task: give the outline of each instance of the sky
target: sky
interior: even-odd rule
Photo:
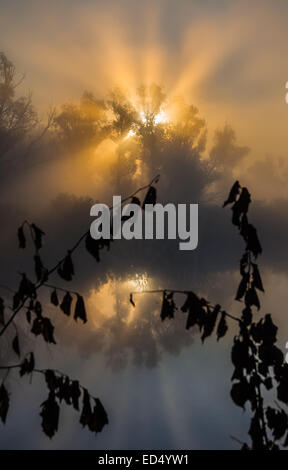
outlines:
[[[245,440],[250,415],[235,407],[229,396],[232,369],[229,347],[234,331],[218,345],[213,338],[202,347],[198,334],[186,333],[182,318],[161,325],[159,317],[160,299],[155,297],[138,301],[136,314],[127,301],[137,273],[147,273],[149,287],[172,286],[193,286],[234,313],[240,312],[232,297],[237,287],[237,268],[242,246],[228,210],[222,211],[221,205],[236,177],[252,191],[251,217],[259,229],[264,248],[261,260],[266,291],[263,301],[263,312],[273,311],[280,327],[280,344],[283,348],[288,335],[287,323],[285,318],[288,257],[286,243],[288,233],[287,212],[288,205],[287,120],[288,107],[285,101],[285,84],[288,79],[287,44],[287,1],[282,1],[170,0],[148,1],[120,0],[0,1],[0,49],[13,61],[20,76],[24,73],[19,92],[32,92],[33,103],[44,120],[50,106],[56,106],[58,111],[65,102],[78,102],[85,89],[104,100],[114,86],[122,86],[132,95],[141,84],[159,83],[165,91],[169,104],[178,97],[197,107],[207,126],[207,145],[200,158],[216,155],[222,165],[220,177],[211,185],[208,174],[202,171],[195,159],[170,147],[147,160],[147,172],[136,182],[142,185],[160,168],[159,197],[162,201],[200,202],[199,249],[184,256],[171,241],[142,245],[136,242],[119,244],[104,256],[97,268],[82,250],[76,259],[79,276],[77,284],[87,295],[92,321],[83,328],[57,316],[50,305],[46,309],[55,319],[59,344],[52,348],[30,338],[24,327],[25,347],[29,349],[31,340],[45,367],[54,365],[76,377],[99,394],[109,413],[110,423],[96,438],[80,428],[75,415],[64,411],[59,434],[51,441],[40,433],[39,405],[45,398],[45,391],[35,377],[35,387],[16,375],[9,377],[13,407],[6,426],[0,426],[0,448],[163,449],[235,449],[238,445],[230,436]],[[2,281],[16,286],[15,272],[26,265],[31,254],[15,257],[16,227],[26,218],[37,221],[48,235],[44,253],[49,263],[55,261],[90,224],[89,211],[92,200],[110,202],[112,185],[110,175],[117,153],[114,142],[106,141],[91,152],[85,150],[72,158],[56,153],[46,142],[34,162],[18,161],[9,168],[9,160],[2,178],[2,197],[0,211],[3,224],[0,242]],[[235,131],[235,141],[228,141],[214,133],[228,125]],[[122,195],[127,194],[135,186],[124,177],[119,186]],[[8,342],[0,353],[13,362]],[[127,152],[136,152],[137,146],[127,142]]]

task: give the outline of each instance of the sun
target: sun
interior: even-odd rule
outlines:
[[[169,121],[167,113],[165,111],[161,110],[160,112],[155,115],[153,119],[154,125],[164,124],[168,122]],[[141,122],[145,125],[148,123],[148,120],[146,115],[144,111],[141,111],[139,114]],[[136,135],[136,131],[134,129],[130,129],[126,135],[124,139],[125,140],[130,138]]]
[[[163,124],[168,122],[168,117],[166,112],[162,110],[163,111],[159,111],[159,113],[155,115],[155,116],[153,120],[155,125]],[[143,124],[147,124],[147,119],[146,115],[144,111],[140,112],[140,118]]]

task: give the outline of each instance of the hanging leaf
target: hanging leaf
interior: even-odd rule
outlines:
[[[245,369],[243,368],[249,369],[250,362],[249,347],[250,345],[248,341],[242,339],[241,341],[237,336],[234,340],[234,343],[232,348],[231,355],[232,362],[236,369],[238,368],[241,369]]]
[[[3,423],[5,424],[9,408],[9,396],[7,391],[3,383],[2,383],[0,387],[0,417]]]
[[[103,428],[107,423],[108,425],[108,418],[105,410],[102,404],[99,399],[95,399],[95,404],[91,418],[89,422],[89,430],[96,433],[101,432]]]
[[[187,296],[186,300],[181,309],[184,313],[188,311],[188,316],[186,324],[186,329],[188,329],[193,326],[198,325],[201,331],[202,326],[204,325],[206,313],[204,309],[202,304],[201,299],[199,299],[197,295],[192,292],[189,292]]]
[[[210,336],[213,332],[217,321],[218,315],[222,307],[218,304],[214,307],[213,311],[208,314],[205,319],[204,325],[204,329],[203,333],[201,337],[202,343],[204,343],[205,339]]]
[[[34,299],[37,297],[35,286],[33,282],[28,279],[25,273],[23,273],[18,292],[20,299],[22,300],[26,297],[28,297]]]
[[[259,323],[259,328],[261,328],[261,338],[264,344],[272,344],[276,343],[277,339],[277,337],[278,327],[275,326],[273,322],[270,314],[266,314],[263,322],[263,318]]]
[[[87,318],[84,301],[83,297],[81,295],[77,294],[77,299],[75,307],[74,318],[74,319],[76,322],[79,317],[81,319],[83,323],[85,323],[87,322]]]
[[[42,428],[44,433],[51,439],[58,430],[59,417],[60,409],[58,404],[56,401],[54,393],[50,392],[47,400],[41,404],[42,411],[39,413],[42,418]]]
[[[226,312],[223,311],[222,314],[221,318],[218,325],[217,332],[217,341],[226,335],[228,328],[226,320]]]
[[[31,224],[31,228],[33,232],[34,237],[34,242],[36,250],[39,250],[42,246],[42,238],[44,234],[45,236],[45,232],[44,232],[38,227],[33,223]]]
[[[244,408],[247,401],[250,400],[251,390],[251,388],[246,378],[242,378],[241,382],[234,383],[232,386],[231,393],[231,397],[234,403],[238,406],[242,408]]]
[[[42,318],[36,317],[33,322],[32,329],[31,327],[31,332],[36,336],[40,336],[38,335],[42,334],[43,328]]]
[[[68,253],[66,256],[64,260],[59,267],[57,271],[60,277],[67,281],[71,281],[73,276],[74,276],[74,268],[71,256],[71,252],[69,250]]]
[[[58,395],[60,402],[63,400],[65,401],[67,405],[71,405],[71,398],[70,381],[69,377],[61,377],[58,382],[59,390]]]
[[[30,324],[31,322],[31,310],[28,309],[26,312],[26,318],[28,323]]]
[[[49,318],[45,317],[43,317],[42,320],[42,335],[45,341],[48,343],[56,344],[56,342],[54,338],[54,327],[51,322]]]
[[[251,198],[250,194],[247,189],[248,188],[242,188],[242,190],[238,200],[235,202],[232,208],[233,215],[232,218],[232,223],[240,228],[241,224],[241,216],[247,214],[250,202],[251,202]]]
[[[79,399],[81,395],[81,391],[80,389],[79,382],[75,380],[76,381],[72,381],[70,385],[70,394],[72,401],[72,402],[74,409],[79,410]]]
[[[50,369],[47,369],[45,372],[45,379],[47,386],[50,391],[55,392],[56,390],[59,386],[59,380],[56,376],[54,371]]]
[[[51,294],[50,299],[51,303],[56,306],[60,305],[59,304],[58,296],[57,293],[56,289],[54,289]]]
[[[135,301],[134,303],[132,292],[130,295],[130,299],[129,300],[133,307],[135,308]]]
[[[238,288],[237,293],[235,299],[236,300],[240,301],[244,296],[248,286],[249,281],[249,277],[250,277],[248,273],[245,273],[243,276]]]
[[[22,226],[18,228],[18,232],[17,234],[18,236],[19,248],[24,249],[25,249],[26,245],[26,241],[24,233],[24,229],[23,224]]]
[[[256,291],[254,287],[250,287],[247,291],[245,295],[245,303],[247,307],[252,307],[253,305],[257,307],[258,311],[260,308],[260,302]]]
[[[145,205],[150,204],[155,205],[157,200],[157,192],[155,187],[151,186],[150,186],[148,190],[142,205],[142,209],[146,210],[145,209]]]
[[[90,401],[90,397],[88,392],[85,388],[84,390],[83,401],[83,405],[81,414],[80,419],[80,425],[81,423],[83,427],[88,426],[91,420],[92,416],[92,411]]]
[[[251,224],[248,224],[245,230],[245,239],[247,243],[246,248],[246,250],[251,251],[255,257],[256,259],[258,255],[262,253],[262,248],[258,238],[257,231]]]
[[[288,423],[288,419],[286,413],[282,410],[276,410],[270,407],[268,407],[266,411],[266,415],[268,427],[272,430],[272,434],[275,440],[278,440],[282,438],[287,430]]]
[[[13,340],[12,345],[13,350],[20,358],[20,353],[19,340],[17,333]]]
[[[96,240],[91,237],[90,233],[88,233],[85,239],[85,245],[86,249],[96,260],[98,262],[100,261],[99,248],[99,240]]]
[[[167,294],[164,290],[163,295],[162,305],[160,317],[163,322],[166,318],[170,319],[174,318],[174,311],[176,310],[176,306],[174,301],[173,298],[173,293]]]
[[[4,325],[5,324],[4,311],[4,302],[2,298],[0,296],[0,325]]]
[[[235,202],[240,190],[240,185],[238,181],[236,181],[233,185],[231,189],[228,197],[226,201],[224,202],[223,207],[224,207],[227,205]]]
[[[254,287],[263,292],[264,292],[264,290],[262,280],[258,268],[257,264],[252,263],[253,271],[253,283]]]
[[[68,291],[64,296],[60,306],[60,308],[63,312],[65,315],[69,316],[71,312],[72,297]]]
[[[29,355],[29,359],[27,358],[25,358],[21,365],[20,370],[19,372],[21,377],[26,374],[30,374],[34,369],[35,365],[35,360],[33,352],[32,351]]]

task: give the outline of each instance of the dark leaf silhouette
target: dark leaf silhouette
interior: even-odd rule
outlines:
[[[38,301],[36,301],[33,309],[36,314],[37,317],[41,317],[42,313],[42,304]]]
[[[237,293],[235,299],[240,301],[244,296],[247,289],[247,288],[249,281],[249,277],[250,277],[248,273],[245,273],[243,276],[238,288]]]
[[[17,234],[18,236],[19,248],[24,249],[25,249],[26,245],[26,240],[24,232],[24,229],[23,224],[22,226],[18,228],[18,232]]]
[[[50,391],[55,392],[56,390],[59,386],[59,381],[54,371],[49,369],[48,368],[45,372],[45,378],[47,386]]]
[[[60,277],[67,281],[71,281],[73,276],[74,276],[74,268],[72,260],[70,251],[68,251],[68,253],[65,258],[64,260],[59,267],[57,271]]]
[[[90,233],[88,233],[85,239],[85,246],[87,251],[95,258],[97,262],[100,262],[99,247],[99,242],[98,240],[94,240],[91,236]]]
[[[250,193],[248,192],[247,188],[242,188],[239,198],[234,204],[232,208],[233,215],[232,218],[232,223],[240,228],[241,224],[241,218],[242,216],[247,214],[249,206],[249,205],[251,201]]]
[[[92,410],[91,408],[90,397],[88,392],[85,388],[84,390],[83,401],[83,405],[81,414],[80,419],[80,425],[81,423],[83,427],[88,426],[91,421],[92,415]]]
[[[51,294],[50,299],[51,303],[56,306],[60,305],[59,304],[58,296],[57,293],[56,289],[54,289]]]
[[[34,238],[34,242],[36,250],[39,250],[42,246],[42,238],[44,234],[45,236],[45,232],[44,232],[37,226],[33,223],[31,224],[31,228],[33,232]]]
[[[74,318],[74,319],[76,322],[79,317],[81,319],[83,323],[85,323],[87,322],[87,318],[85,306],[83,297],[81,295],[77,294],[77,299],[75,307]]]
[[[36,317],[33,322],[31,332],[36,336],[42,335],[45,342],[49,343],[56,344],[56,342],[54,338],[54,327],[51,322],[49,318],[45,317]]]
[[[68,406],[69,405],[71,404],[71,395],[70,382],[69,377],[60,377],[58,381],[58,389],[59,387],[58,396],[58,397],[61,403],[62,400],[64,400]]]
[[[36,317],[33,322],[32,326],[31,331],[35,336],[38,336],[42,334],[43,328],[42,318]]]
[[[262,281],[258,268],[257,264],[253,263],[252,262],[253,272],[253,283],[254,287],[263,292],[264,292],[263,284]]]
[[[26,296],[30,298],[35,299],[37,295],[36,292],[34,283],[28,279],[25,273],[23,273],[18,292],[20,300],[20,301],[24,299]]]
[[[41,404],[42,409],[40,415],[42,418],[42,428],[44,433],[51,439],[58,430],[59,417],[60,409],[58,404],[56,401],[54,393],[50,392],[47,400]]]
[[[20,353],[19,340],[17,333],[13,340],[12,345],[12,347],[15,353],[20,357]]]
[[[217,321],[218,315],[222,307],[218,304],[214,307],[213,311],[208,313],[205,318],[204,324],[204,328],[203,333],[201,337],[202,342],[204,342],[207,337],[211,336],[214,330]]]
[[[143,209],[145,209],[145,205],[148,204],[150,204],[155,205],[157,201],[157,192],[155,187],[151,186],[150,186],[144,199],[142,206]]]
[[[29,358],[25,358],[21,365],[20,372],[19,370],[20,376],[26,375],[24,374],[29,374],[34,370],[35,364],[35,360],[33,352],[32,351],[29,355]]]
[[[242,378],[241,382],[234,383],[232,386],[231,393],[231,397],[235,404],[240,407],[243,408],[248,400],[250,399],[251,395],[251,388],[246,378]]]
[[[224,312],[222,312],[221,318],[218,325],[217,330],[217,341],[226,335],[228,328],[226,320],[226,313]]]
[[[186,325],[186,329],[188,329],[193,326],[198,325],[200,329],[201,330],[205,321],[205,317],[206,313],[203,308],[203,306],[200,299],[199,299],[197,295],[192,292],[188,293],[187,298],[184,304],[181,308],[182,312],[187,312],[188,310],[188,315]]]
[[[28,323],[30,324],[31,322],[31,311],[29,308],[26,312],[26,318]]]
[[[46,342],[56,344],[56,342],[54,338],[54,327],[51,322],[49,318],[45,317],[42,320],[42,333],[43,337]]]
[[[288,419],[286,414],[282,409],[281,411],[268,407],[266,411],[266,416],[268,425],[272,432],[274,439],[278,440],[282,438],[287,430],[288,423]]]
[[[103,428],[107,423],[108,425],[108,418],[105,410],[100,400],[99,399],[95,399],[95,406],[94,406],[88,426],[89,426],[89,430],[96,433],[101,432]]]
[[[130,295],[130,299],[129,300],[133,307],[135,308],[135,304],[133,299],[133,295],[131,293]]]
[[[246,242],[247,242],[246,249],[252,252],[255,257],[262,253],[262,248],[258,238],[257,231],[251,224],[248,224],[246,228],[244,233]]]
[[[245,307],[242,312],[242,320],[245,326],[251,325],[253,317],[252,311],[250,307]]]
[[[229,195],[226,201],[224,202],[223,207],[224,207],[227,205],[235,202],[240,190],[240,185],[238,181],[236,181],[232,187],[230,191]]]
[[[63,312],[65,315],[69,316],[71,312],[72,297],[68,291],[64,296],[60,306],[60,308]]]
[[[9,396],[7,391],[3,383],[2,383],[0,387],[0,417],[3,423],[5,424],[9,408]]]
[[[167,318],[171,319],[174,318],[174,312],[176,308],[173,298],[173,294],[168,294],[165,292],[163,292],[163,296],[161,312],[160,316],[162,321],[163,321]]]
[[[256,306],[259,311],[260,307],[260,302],[256,291],[254,287],[250,287],[246,292],[245,297],[245,303],[247,307],[249,307]]]
[[[79,382],[75,380],[76,381],[72,381],[70,385],[70,393],[72,401],[73,407],[77,410],[79,410],[79,399],[81,395],[81,391],[80,389]]]

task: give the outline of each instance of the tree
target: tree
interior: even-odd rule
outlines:
[[[234,299],[244,303],[241,317],[236,317],[223,310],[219,304],[213,305],[207,300],[198,296],[195,292],[169,289],[138,292],[130,292],[130,303],[135,307],[134,296],[138,294],[147,294],[162,293],[162,304],[160,316],[162,321],[174,318],[177,307],[174,301],[174,294],[180,293],[187,297],[180,310],[187,314],[186,330],[196,326],[201,334],[202,343],[215,332],[218,341],[228,333],[228,319],[237,322],[240,331],[234,338],[231,353],[232,362],[235,368],[232,378],[231,398],[236,405],[244,409],[246,404],[249,403],[252,415],[250,427],[248,433],[251,439],[251,444],[243,443],[242,450],[278,450],[282,447],[288,447],[288,416],[287,412],[288,398],[288,366],[285,362],[283,353],[276,345],[278,328],[273,322],[271,314],[267,314],[258,321],[254,318],[255,314],[254,309],[260,310],[259,292],[265,292],[256,258],[263,252],[256,229],[248,220],[248,213],[251,197],[247,188],[243,187],[236,180],[223,206],[232,205],[232,223],[238,228],[239,232],[245,243],[245,250],[240,261],[240,272],[241,280]],[[276,392],[278,400],[274,405],[265,405],[266,391]]]
[[[13,350],[20,362],[16,364],[0,366],[4,374],[0,388],[0,418],[5,425],[10,405],[10,396],[5,383],[11,370],[19,370],[20,377],[37,373],[44,376],[48,392],[47,400],[41,404],[42,431],[51,439],[58,430],[60,407],[63,401],[69,406],[80,412],[80,424],[94,433],[101,432],[103,428],[108,422],[108,416],[99,398],[94,397],[76,380],[71,379],[67,374],[51,369],[37,369],[36,360],[33,350],[23,357],[21,353],[21,339],[17,329],[16,318],[21,313],[26,312],[26,319],[31,333],[37,337],[42,337],[45,342],[51,344],[56,344],[53,325],[50,318],[44,314],[39,291],[44,288],[51,290],[50,300],[52,305],[59,308],[62,314],[68,317],[73,313],[73,317],[76,322],[81,321],[84,325],[87,321],[87,316],[84,299],[80,294],[48,283],[50,276],[55,273],[62,279],[70,282],[75,275],[72,255],[84,241],[87,252],[98,262],[100,261],[100,253],[105,248],[110,248],[110,240],[92,240],[89,231],[85,232],[74,245],[55,266],[49,269],[44,264],[41,257],[41,250],[45,233],[35,224],[24,221],[18,230],[19,248],[25,249],[27,245],[27,233],[31,239],[35,249],[34,260],[35,281],[30,280],[25,273],[21,273],[21,278],[17,292],[14,292],[12,303],[12,314],[6,318],[9,303],[0,298],[0,345],[10,326],[14,326],[16,332],[11,344]],[[138,189],[134,193],[122,200],[122,204],[135,198],[137,194],[146,190],[150,191],[153,183],[158,181],[158,176],[148,184]],[[82,403],[81,410],[79,402],[81,398]],[[58,298],[63,291],[62,299]]]
[[[4,53],[0,53],[0,158],[3,158],[3,156],[25,138],[35,127],[38,122],[37,115],[32,104],[31,95],[18,97],[17,98],[16,91],[23,78],[16,82],[16,73],[14,65],[8,59]]]

